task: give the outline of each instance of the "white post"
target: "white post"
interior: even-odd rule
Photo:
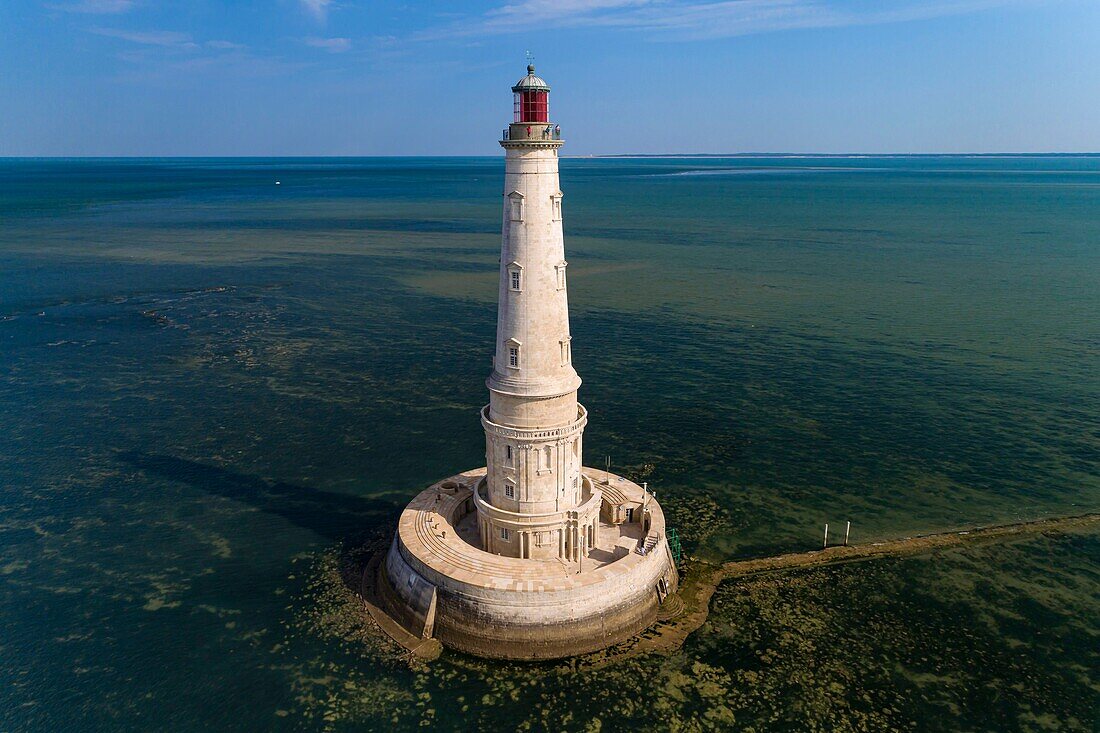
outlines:
[[[828,523],[826,523],[824,533],[824,540],[823,549],[826,549],[828,545]]]
[[[848,546],[848,541],[850,530],[851,523],[849,519],[846,525],[846,531],[844,541],[844,546]]]

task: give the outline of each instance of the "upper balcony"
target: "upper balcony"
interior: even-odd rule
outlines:
[[[540,143],[560,145],[562,140],[560,126],[552,123],[524,122],[522,123],[514,123],[503,129],[502,133],[501,144],[512,143]]]

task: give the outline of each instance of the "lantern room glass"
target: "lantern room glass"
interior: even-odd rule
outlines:
[[[544,91],[525,91],[514,93],[514,122],[518,123],[527,122],[548,122],[549,118],[548,111],[548,93]]]

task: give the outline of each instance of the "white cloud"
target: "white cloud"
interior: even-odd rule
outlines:
[[[584,17],[598,14],[605,11],[642,6],[650,4],[649,0],[525,0],[519,3],[506,5],[490,11],[486,16],[494,22],[502,24],[513,22],[526,26],[561,20],[579,16]]]
[[[98,14],[115,14],[127,12],[137,5],[135,0],[80,0],[76,2],[48,5],[52,9],[75,13]]]
[[[332,5],[332,0],[299,0],[304,9],[319,20],[325,20],[328,11]]]
[[[332,53],[338,53],[350,50],[352,44],[350,39],[341,37],[327,38],[315,37],[311,36],[302,39],[303,43],[309,46],[325,50]]]
[[[887,2],[842,2],[838,0],[719,0],[711,2],[640,0],[523,0],[491,10],[479,17],[423,32],[415,37],[421,40],[444,39],[448,37],[513,33],[555,27],[597,26],[655,33],[659,36],[686,39],[729,37],[800,28],[822,28],[895,23],[969,13],[1041,0],[891,0]]]
[[[108,28],[97,28],[89,29],[93,33],[103,36],[120,39],[143,45],[188,49],[198,48],[198,44],[194,43],[187,34],[170,31],[130,31]]]
[[[221,50],[237,50],[246,48],[245,45],[223,40],[208,40],[204,45],[209,48]]]

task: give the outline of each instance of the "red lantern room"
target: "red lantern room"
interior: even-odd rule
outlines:
[[[545,123],[549,121],[548,106],[548,96],[550,89],[546,82],[534,74],[535,67],[529,64],[527,68],[528,74],[512,87],[514,94],[514,123]]]

